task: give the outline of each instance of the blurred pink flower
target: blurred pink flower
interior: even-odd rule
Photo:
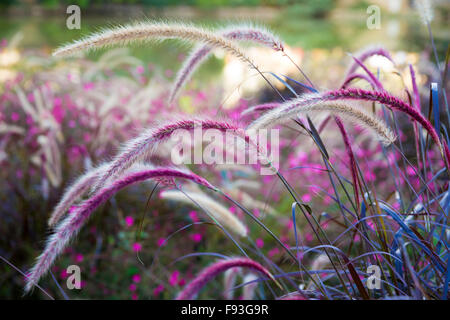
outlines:
[[[304,194],[301,198],[302,201],[307,202],[311,201],[312,198],[310,194],[309,193],[305,193],[307,194]]]
[[[257,238],[255,242],[256,242],[256,245],[258,248],[262,248],[264,246],[264,242],[261,238]]]
[[[84,259],[83,255],[81,254],[76,254],[75,257],[75,261],[78,263],[82,262]]]
[[[132,276],[132,281],[136,283],[139,283],[141,280],[141,276],[138,274],[136,274]]]
[[[207,97],[205,93],[201,91],[197,92],[197,93],[195,97],[195,102],[203,102],[207,100]]]
[[[92,138],[90,134],[86,132],[83,134],[83,138],[84,142],[88,143],[89,142],[93,139]]]
[[[19,169],[16,171],[16,177],[19,179],[23,178],[23,171]]]
[[[143,74],[145,70],[143,66],[139,65],[141,66],[137,66],[136,69],[137,74]]]
[[[142,245],[139,243],[137,242],[132,245],[133,251],[138,252],[142,250]]]
[[[28,115],[27,114],[26,120],[26,124],[30,126],[33,125],[34,121],[32,117]]]
[[[169,78],[173,76],[173,70],[169,69],[168,68],[165,72],[165,76]]]
[[[94,83],[92,82],[88,82],[83,85],[83,89],[86,91],[88,91],[94,88]]]

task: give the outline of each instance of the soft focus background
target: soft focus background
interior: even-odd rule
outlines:
[[[251,21],[266,25],[288,44],[286,51],[320,89],[335,88],[342,82],[351,59],[346,53],[353,53],[370,44],[380,44],[391,51],[400,74],[408,79],[407,66],[411,63],[417,70],[421,93],[426,105],[429,82],[438,78],[438,71],[434,62],[427,30],[410,1],[392,0],[355,1],[309,0],[118,0],[114,1],[94,0],[2,0],[0,7],[0,254],[0,299],[22,298],[24,278],[15,267],[26,273],[43,247],[45,237],[50,233],[46,225],[49,214],[66,186],[80,173],[112,155],[120,143],[134,136],[142,127],[152,124],[156,117],[178,112],[215,114],[222,105],[224,114],[233,117],[236,111],[259,102],[273,101],[277,96],[245,66],[219,50],[198,70],[173,106],[168,107],[165,98],[176,73],[189,49],[188,45],[169,40],[155,46],[144,45],[99,51],[72,59],[54,59],[50,53],[58,46],[106,26],[146,19],[174,19],[193,22],[213,28],[236,22]],[[152,184],[122,192],[100,209],[40,284],[55,297],[111,299],[171,299],[187,281],[213,258],[206,256],[191,257],[175,262],[180,257],[195,252],[214,252],[231,256],[238,254],[236,248],[209,224],[189,225],[206,219],[195,207],[164,202],[154,195],[147,205]],[[244,169],[238,172],[226,170],[209,173],[206,168],[199,168],[204,175],[227,186],[241,200],[249,195],[261,202],[250,201],[254,214],[262,216],[286,244],[295,245],[290,214],[291,201],[274,177],[255,177]],[[326,230],[335,210],[329,198],[320,195],[320,187],[330,191],[326,175],[314,170],[297,170],[288,177],[297,186],[303,200],[320,212],[330,212],[320,217]],[[388,165],[399,159],[382,159],[380,146],[362,134],[357,136],[357,153],[371,159],[361,163],[362,168],[369,168],[366,179],[377,186],[377,192],[391,200],[394,188],[388,176]],[[260,47],[249,47],[248,52],[265,71],[275,71],[305,82],[294,66],[281,55]],[[450,1],[436,1],[432,25],[438,56],[443,60],[450,38]],[[302,163],[320,169],[320,154],[316,148],[286,139],[282,141],[287,147],[282,165],[286,169]],[[260,250],[281,267],[287,258],[266,234],[255,227],[251,234]],[[385,72],[383,82],[393,92],[402,95],[402,84],[392,70],[392,65],[381,58],[368,60],[368,66]],[[65,266],[76,264],[82,268],[82,290],[58,289],[66,280]],[[341,139],[333,139],[334,132],[322,138],[334,145],[333,162],[348,176]],[[66,8],[70,3],[81,6],[81,30],[69,30],[66,26]],[[367,7],[373,3],[381,8],[381,29],[371,31],[367,26]],[[203,297],[222,298],[219,282],[203,292]],[[300,225],[306,246],[314,246],[315,240],[309,227]],[[38,289],[26,299],[46,298]],[[277,88],[289,95],[283,84],[277,81]],[[266,213],[272,210],[287,213],[276,216]],[[411,152],[405,134],[405,153]],[[312,257],[307,256],[304,263],[311,264]],[[233,206],[228,209],[242,216]],[[237,290],[234,299],[244,294]],[[339,231],[331,228],[330,235]]]

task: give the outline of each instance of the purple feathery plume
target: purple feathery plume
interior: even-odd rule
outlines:
[[[28,292],[49,269],[57,257],[64,249],[68,243],[78,232],[91,215],[100,205],[104,203],[120,190],[128,186],[150,179],[177,179],[177,178],[189,180],[216,191],[218,189],[203,178],[191,172],[170,168],[164,167],[134,172],[125,175],[99,191],[90,198],[81,203],[78,207],[57,226],[54,233],[49,238],[42,254],[38,257],[37,262],[31,270],[26,284],[25,291]]]
[[[356,55],[358,60],[361,62],[363,62],[369,58],[370,57],[375,55],[382,56],[393,62],[393,60],[390,54],[387,50],[382,47],[378,46],[374,46],[376,47],[371,47],[362,51],[362,52]],[[347,74],[353,74],[360,65],[355,61],[351,66],[348,71]]]
[[[181,292],[177,295],[176,300],[189,300],[193,299],[202,288],[215,277],[223,272],[231,268],[241,267],[242,268],[247,268],[261,273],[267,277],[275,281],[275,280],[271,274],[268,270],[258,263],[250,259],[246,258],[231,258],[233,259],[222,260],[211,265],[202,270],[200,274],[195,277],[192,281],[185,286]]]
[[[134,163],[147,156],[150,156],[156,149],[159,143],[168,139],[172,134],[178,130],[187,130],[191,131],[196,128],[209,129],[216,129],[222,132],[229,132],[246,139],[247,136],[242,128],[228,122],[208,119],[195,118],[169,122],[155,128],[151,128],[146,130],[136,138],[129,141],[122,147],[122,151],[117,154],[93,186],[93,194],[102,187],[108,180],[113,178],[128,168]]]
[[[234,26],[220,32],[223,37],[230,40],[251,41],[273,49],[276,51],[284,51],[284,47],[282,43],[277,37],[267,30],[263,28],[254,26]],[[171,91],[169,98],[169,104],[172,103],[184,85],[200,65],[210,54],[213,48],[208,45],[200,45],[196,47],[185,61],[183,65],[177,74],[176,79]]]

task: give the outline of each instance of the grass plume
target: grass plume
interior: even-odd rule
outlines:
[[[144,42],[168,39],[178,39],[201,43],[216,48],[221,48],[235,56],[244,62],[254,66],[253,62],[245,54],[234,42],[224,37],[206,29],[187,24],[177,23],[156,22],[151,21],[147,22],[142,22],[105,29],[81,39],[65,45],[57,49],[53,54],[55,56],[71,55],[80,52],[104,47],[108,47],[116,45],[124,46],[134,42]]]
[[[49,238],[42,254],[37,258],[37,262],[31,270],[24,290],[28,293],[31,289],[49,269],[53,263],[69,242],[79,231],[95,210],[119,191],[128,186],[150,179],[183,179],[191,181],[211,189],[216,190],[216,188],[203,178],[187,171],[173,168],[161,167],[163,168],[155,168],[140,170],[126,174],[104,188],[88,199],[83,202],[68,216],[56,227],[55,231]]]
[[[395,141],[395,136],[383,121],[372,115],[349,103],[333,103],[318,101],[314,100],[321,95],[307,95],[306,97],[302,97],[288,101],[284,104],[266,113],[257,119],[249,126],[249,130],[256,130],[264,128],[288,121],[293,117],[301,113],[320,113],[327,112],[333,115],[348,119],[357,123],[370,130],[383,144],[388,145]]]

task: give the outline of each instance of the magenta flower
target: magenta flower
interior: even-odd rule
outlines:
[[[278,248],[274,248],[270,250],[267,255],[268,255],[269,258],[271,258],[278,254],[279,253],[279,249]]]
[[[357,57],[359,61],[363,62],[369,58],[370,57],[375,55],[382,56],[389,60],[389,61],[393,62],[393,60],[389,52],[385,49],[381,47],[377,46],[375,47],[371,47],[363,50],[361,53],[357,54]],[[350,68],[348,72],[348,74],[352,74],[360,65],[356,62],[354,62]]]
[[[251,41],[270,48],[276,51],[284,51],[284,47],[281,41],[267,30],[253,26],[238,26],[231,29],[224,30],[221,32],[222,36],[228,39],[237,40]],[[174,100],[183,86],[189,79],[202,62],[206,60],[212,50],[212,47],[208,45],[198,45],[191,53],[189,57],[188,56],[178,73],[170,94],[169,101],[170,104]]]
[[[62,99],[60,98],[54,98],[54,105],[51,113],[52,113],[53,116],[57,123],[61,124],[66,114],[66,111],[62,105]]]
[[[68,276],[68,272],[67,274],[66,269],[63,269],[60,274],[61,279],[66,279]],[[30,275],[31,274],[28,274],[28,278]]]
[[[182,171],[171,168],[157,168],[155,169],[149,169],[130,173],[115,181],[107,187],[102,189],[77,207],[76,212],[66,217],[57,227],[54,234],[50,236],[45,249],[39,258],[32,270],[32,274],[28,280],[26,288],[28,292],[41,276],[47,272],[56,258],[62,251],[70,240],[80,229],[91,215],[100,205],[104,203],[120,190],[128,186],[145,180],[163,177],[170,177],[190,180],[214,190],[217,190],[211,184],[201,177],[189,172]],[[134,251],[139,251],[142,247],[133,246]]]
[[[78,263],[82,262],[84,259],[83,255],[81,254],[76,254],[75,257],[75,261]]]
[[[198,216],[196,211],[190,211],[189,214],[189,216],[193,222],[198,222],[199,220]]]

